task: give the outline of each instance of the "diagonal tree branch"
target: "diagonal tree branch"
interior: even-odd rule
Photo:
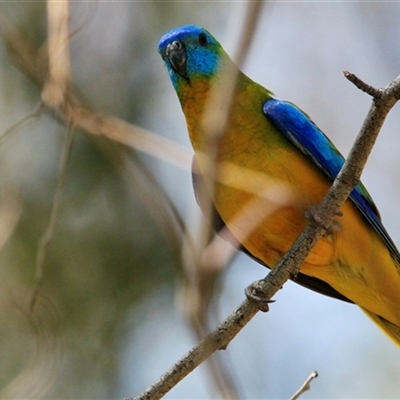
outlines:
[[[159,378],[153,385],[133,400],[154,400],[162,397],[209,356],[219,349],[225,349],[229,343],[254,316],[260,309],[265,311],[265,303],[274,296],[288,279],[298,273],[303,262],[313,247],[326,231],[322,226],[329,226],[354,187],[358,182],[371,150],[388,113],[400,98],[400,76],[383,89],[368,90],[369,93],[379,93],[378,97],[374,97],[371,106],[345,164],[332,185],[328,193],[318,207],[318,224],[310,221],[290,249],[270,273],[263,279],[252,285],[257,297],[264,299],[261,303],[247,299],[223,322],[187,353],[168,371]]]

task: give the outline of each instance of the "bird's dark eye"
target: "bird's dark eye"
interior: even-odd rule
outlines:
[[[198,43],[202,46],[206,46],[208,44],[208,40],[206,34],[202,33],[200,33],[198,37]]]

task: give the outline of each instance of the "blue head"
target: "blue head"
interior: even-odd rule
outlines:
[[[161,38],[158,45],[158,50],[162,57],[166,63],[171,80],[176,90],[179,88],[180,83],[185,82],[190,83],[191,80],[200,77],[210,77],[214,75],[217,70],[220,63],[220,58],[223,51],[222,47],[210,33],[204,29],[200,27],[192,25],[187,25],[170,31]]]

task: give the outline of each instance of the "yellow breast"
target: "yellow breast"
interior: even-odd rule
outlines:
[[[307,222],[305,212],[310,206],[318,204],[329,190],[331,182],[315,165],[312,161],[298,150],[278,131],[269,122],[262,112],[262,105],[269,97],[269,92],[253,82],[244,80],[236,94],[223,135],[213,141],[204,130],[202,120],[208,99],[207,86],[202,87],[198,96],[193,88],[189,89],[182,104],[187,121],[189,132],[201,173],[205,176],[207,189],[212,196],[215,208],[235,238],[253,255],[271,267],[277,263],[301,232]],[[336,219],[341,229],[320,239],[302,266],[301,272],[325,281],[341,293],[363,307],[395,323],[400,325],[400,313],[397,306],[400,302],[400,278],[399,271],[380,237],[367,222],[349,199],[342,207],[343,217]]]

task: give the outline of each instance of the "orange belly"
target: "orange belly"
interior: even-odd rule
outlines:
[[[232,234],[251,254],[273,268],[301,232],[307,222],[305,213],[309,207],[320,203],[331,185],[331,181],[311,160],[292,145],[268,121],[256,107],[263,102],[261,98],[253,104],[241,102],[239,93],[237,104],[230,117],[231,124],[223,137],[218,140],[218,148],[208,142],[197,119],[187,119],[190,135],[201,173],[207,176],[209,157],[215,155],[217,168],[213,165],[210,170],[216,171],[216,185],[208,184],[208,190],[212,195],[214,206]],[[320,239],[301,267],[301,272],[326,282],[339,292],[370,312],[377,314],[400,326],[400,269],[391,256],[383,241],[361,214],[350,199],[342,207],[343,216],[336,219],[340,229]]]
[[[217,183],[213,189],[214,205],[233,236],[254,256],[273,268],[304,228],[307,222],[305,214],[308,208],[319,203],[328,191],[331,183],[325,175],[307,158],[299,152],[289,148],[270,149],[263,143],[252,143],[251,158],[248,153],[229,148],[231,141],[225,147],[223,142],[220,153],[224,155],[218,159]],[[342,207],[343,216],[335,219],[339,229],[321,239],[312,250],[301,268],[301,272],[324,281],[360,306],[387,319],[400,326],[400,276],[398,268],[380,237],[366,221],[350,199]]]

